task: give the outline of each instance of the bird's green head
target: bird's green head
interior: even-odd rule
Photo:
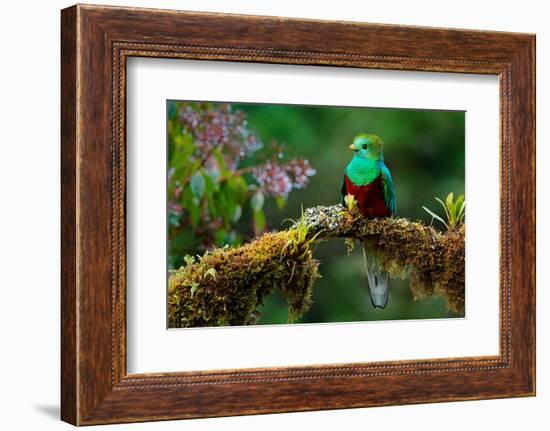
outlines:
[[[356,157],[367,159],[376,160],[383,160],[383,142],[377,135],[364,133],[358,135],[354,138],[353,142],[348,148],[354,152]]]

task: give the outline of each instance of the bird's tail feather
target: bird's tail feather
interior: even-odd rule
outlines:
[[[363,242],[362,247],[370,296],[373,306],[380,308],[385,308],[389,295],[389,274],[380,267],[377,257],[375,252],[370,250],[369,246]]]

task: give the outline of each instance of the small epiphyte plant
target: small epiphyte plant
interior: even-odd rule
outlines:
[[[359,214],[356,197],[350,194],[347,194],[344,198],[344,205],[348,211],[349,215],[353,217]],[[355,247],[355,239],[348,237],[344,239],[346,247],[347,255],[351,255]]]
[[[464,194],[460,194],[454,201],[454,193],[452,192],[447,195],[445,202],[437,197],[434,198],[440,203],[444,210],[447,219],[446,221],[441,217],[426,207],[422,207],[426,212],[432,216],[432,221],[435,219],[441,222],[447,229],[449,231],[455,230],[459,225],[463,223],[465,215],[465,198]]]
[[[350,194],[347,194],[344,198],[344,203],[346,207],[351,214],[353,214],[357,212],[357,202],[356,197]]]
[[[185,255],[183,259],[185,264],[179,269],[181,270],[185,268],[189,268],[193,265],[197,263],[201,263],[202,259],[210,253],[206,252],[204,256],[196,256],[196,257],[189,255]],[[207,276],[208,276],[216,280],[217,276],[217,272],[215,268],[211,267],[206,270],[202,276],[202,280],[206,280]],[[196,293],[200,286],[200,282],[195,281],[190,284],[190,295],[192,299]],[[172,274],[176,272],[174,269],[169,272]],[[169,290],[169,294],[172,294],[174,292]]]
[[[311,246],[322,232],[320,231],[310,237],[310,228],[306,221],[302,206],[301,218],[297,220],[290,219],[284,220],[291,222],[292,226],[289,231],[290,237],[281,251],[281,261],[285,258],[287,258],[287,262],[292,262],[291,274],[289,278],[291,280],[297,263],[301,262],[307,258],[311,253]]]

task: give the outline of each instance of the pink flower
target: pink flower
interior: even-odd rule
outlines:
[[[305,187],[309,181],[309,178],[316,174],[316,170],[311,167],[307,159],[293,159],[288,162],[288,172],[292,174],[293,180],[293,187],[296,189],[301,189]]]
[[[230,104],[191,103],[183,105],[179,113],[185,133],[192,134],[195,145],[195,155],[207,170],[220,171],[220,161],[214,157],[213,151],[218,148],[225,168],[233,172],[237,171],[241,160],[255,155],[263,146],[258,136],[249,130],[245,112],[233,110]],[[316,172],[305,159],[292,159],[285,162],[284,146],[274,141],[271,145],[272,153],[277,155],[272,160],[252,168],[252,175],[266,195],[287,197],[293,189],[302,189],[308,184],[309,180]]]
[[[286,198],[292,189],[300,189],[306,186],[311,176],[315,175],[316,171],[310,167],[309,162],[303,159],[293,159],[288,162],[279,164],[270,161],[262,165],[255,167],[252,172],[255,179],[268,196],[281,196]]]
[[[262,144],[259,138],[247,128],[246,114],[241,111],[232,111],[231,104],[222,104],[211,107],[203,103],[196,106],[187,105],[180,111],[180,116],[186,131],[194,137],[198,157],[207,156],[210,160],[212,151],[216,147],[223,151],[226,167],[232,171],[236,170],[241,159],[252,155],[262,148]],[[212,163],[207,159],[207,165]]]

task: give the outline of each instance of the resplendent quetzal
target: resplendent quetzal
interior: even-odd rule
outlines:
[[[349,148],[355,153],[353,158],[346,168],[341,190],[343,197],[349,194],[354,196],[357,203],[357,207],[361,215],[370,219],[375,218],[388,217],[394,214],[396,207],[395,191],[391,174],[384,162],[383,151],[383,142],[379,137],[373,134],[360,134],[355,137]],[[387,304],[389,292],[389,274],[381,268],[379,259],[376,250],[364,242],[362,246],[371,300],[375,307],[384,308]]]

